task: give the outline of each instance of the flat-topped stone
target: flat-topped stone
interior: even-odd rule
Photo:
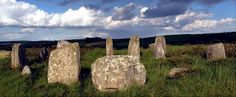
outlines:
[[[77,43],[70,43],[65,46],[58,48],[54,50],[50,53],[48,69],[48,83],[60,83],[68,85],[76,82],[79,80],[80,68],[80,57],[79,44]]]
[[[92,64],[91,68],[92,80],[94,85],[98,90],[103,91],[111,91],[122,90],[132,85],[133,84],[142,85],[145,83],[146,79],[146,71],[144,65],[138,61],[136,61],[140,59],[139,58],[135,56],[123,55],[113,55],[109,56],[106,56],[98,59]]]
[[[207,52],[207,58],[210,59],[216,60],[219,59],[225,59],[226,57],[224,45],[223,43],[218,43],[210,45],[209,45],[206,54]]]

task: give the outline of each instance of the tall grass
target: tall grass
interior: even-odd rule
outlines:
[[[90,50],[86,52],[81,55],[81,62],[82,68],[81,72],[80,81],[70,86],[66,86],[61,84],[47,84],[47,62],[43,63],[38,63],[30,64],[33,73],[32,76],[24,76],[20,75],[20,69],[13,70],[9,69],[10,59],[0,59],[0,95],[8,97],[16,96],[21,97],[73,97],[77,96],[82,97],[102,97],[106,96],[115,97],[134,97],[132,96],[144,97],[151,96],[149,97],[176,96],[203,96],[207,97],[224,96],[236,96],[236,58],[230,57],[229,58],[215,61],[211,60],[207,60],[204,56],[205,45],[196,45],[194,46],[186,45],[184,46],[168,46],[168,51],[166,59],[160,59],[156,60],[153,56],[151,49],[141,49],[141,63],[144,64],[147,71],[147,80],[144,86],[133,86],[127,89],[122,91],[112,92],[100,92],[96,90],[91,81],[90,68],[91,64],[99,57],[105,56],[105,49],[97,48]],[[172,67],[186,67],[191,68],[197,71],[180,78],[170,79],[166,76]],[[114,54],[127,54],[127,50],[114,50]]]

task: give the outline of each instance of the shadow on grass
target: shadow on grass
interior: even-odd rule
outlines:
[[[31,77],[33,82],[34,82],[42,77],[46,75],[47,77],[47,64],[43,63],[39,64],[36,64],[30,65],[31,69],[31,74],[32,72]]]
[[[81,67],[80,76],[79,74],[80,86],[82,90],[84,90],[86,86],[86,84],[89,84],[87,82],[89,78],[90,80],[91,76],[91,70],[92,69],[88,68]]]
[[[89,76],[90,78],[91,73],[91,69],[90,68],[86,68],[82,67],[81,68],[79,79],[82,80],[84,80],[88,78]]]

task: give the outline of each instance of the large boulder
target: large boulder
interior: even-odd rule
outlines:
[[[103,91],[111,91],[122,90],[134,84],[141,85],[142,85],[145,83],[146,79],[146,71],[144,65],[138,61],[136,61],[140,59],[139,58],[135,56],[123,55],[114,55],[110,56],[106,56],[98,59],[93,63],[91,67],[92,81],[94,85],[98,90]]]
[[[165,58],[166,50],[166,42],[164,36],[156,36],[155,42],[154,45],[154,55],[156,59],[163,58]]]
[[[111,38],[109,36],[106,41],[106,55],[108,56],[113,55],[113,42]]]
[[[80,57],[79,44],[77,43],[69,43],[65,46],[63,46],[54,50],[50,53],[48,69],[48,83],[60,83],[68,85],[76,82],[79,80],[80,68]]]
[[[217,43],[215,44],[209,45],[206,54],[207,52],[207,58],[215,60],[220,59],[225,59],[226,57],[224,45],[223,43]]]
[[[11,55],[11,68],[15,68],[24,66],[25,64],[25,48],[20,44],[14,44],[12,48]]]
[[[128,49],[128,55],[135,56],[139,58],[140,58],[140,47],[139,36],[132,36],[130,39]]]

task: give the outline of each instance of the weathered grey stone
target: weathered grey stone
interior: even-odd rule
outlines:
[[[168,75],[168,77],[173,78],[178,77],[192,70],[188,69],[189,68],[174,68],[172,69],[171,69]]]
[[[79,44],[77,43],[69,43],[65,46],[63,46],[54,50],[50,53],[48,69],[48,83],[60,83],[68,85],[76,82],[79,80],[80,68],[81,68],[80,63],[80,57]]]
[[[69,44],[70,44],[70,42],[62,40],[61,40],[57,42],[57,48],[61,48]]]
[[[140,46],[139,37],[137,36],[132,36],[129,42],[128,51],[128,55],[139,57],[137,58],[140,59]]]
[[[165,58],[166,48],[166,42],[164,36],[156,36],[155,42],[154,45],[154,55],[156,59],[163,58]]]
[[[108,56],[113,55],[113,42],[111,38],[109,36],[106,41],[106,55]]]
[[[44,60],[48,58],[48,54],[49,54],[47,49],[44,47],[43,47],[40,52],[40,56],[39,54],[41,60]]]
[[[126,89],[128,87],[134,84],[141,85],[142,85],[145,83],[146,79],[146,72],[145,68],[143,64],[138,62],[137,60],[139,60],[138,57],[134,56],[124,55],[113,55],[109,56],[106,56],[98,59],[92,64],[91,68],[92,80],[93,84],[98,90],[103,91],[113,91]]]
[[[24,75],[30,75],[31,74],[31,70],[30,70],[29,66],[25,65],[23,69],[22,70],[21,74]]]
[[[223,43],[217,43],[215,44],[209,45],[206,54],[207,52],[207,58],[215,60],[220,59],[225,59],[226,57],[224,45]]]
[[[11,68],[15,68],[23,66],[25,63],[25,48],[20,45],[22,44],[14,44],[12,48],[11,57]]]

